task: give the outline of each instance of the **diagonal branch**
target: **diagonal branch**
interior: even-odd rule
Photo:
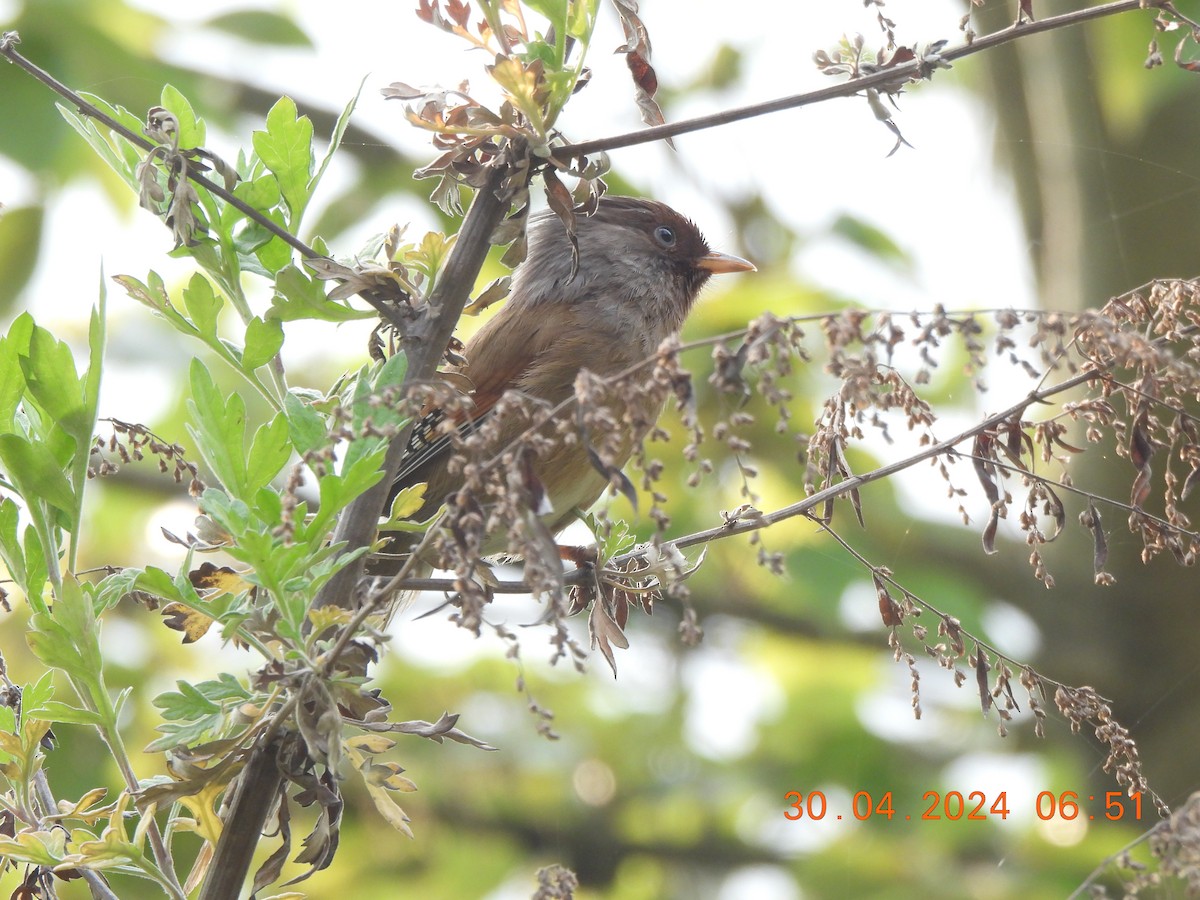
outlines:
[[[655,141],[834,99],[852,96],[869,89],[883,89],[888,86],[928,77],[929,62],[919,59],[828,87],[681,121],[660,125],[609,137],[567,144],[554,148],[555,156],[561,159],[575,158],[591,154]],[[1068,27],[1092,20],[1146,8],[1171,9],[1165,0],[1118,0],[1107,4],[1070,12],[1033,22],[1019,22],[1001,31],[976,38],[969,44],[937,52],[937,59],[949,62],[1037,33]]]

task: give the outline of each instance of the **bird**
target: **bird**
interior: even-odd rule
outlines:
[[[496,408],[504,396],[516,394],[548,410],[575,396],[577,377],[584,368],[600,378],[614,376],[654,356],[662,342],[679,331],[703,287],[714,274],[754,271],[756,266],[741,257],[712,250],[695,224],[666,204],[641,197],[604,196],[591,214],[577,216],[574,245],[560,218],[549,210],[530,217],[526,258],[514,271],[505,305],[462,347],[461,362],[444,372],[467,391],[467,400],[450,411],[437,407],[422,410],[389,496],[389,506],[401,489],[425,483],[422,506],[411,518],[424,522],[455,497],[464,482],[461,466],[451,466],[455,430],[461,436],[488,426],[498,451],[527,430],[530,419]],[[550,440],[529,463],[540,499],[537,514],[555,535],[601,496],[612,480],[611,471],[626,464],[639,432],[655,422],[664,402],[658,396],[655,408],[632,417],[613,414],[604,439],[609,454],[603,467],[583,440]],[[386,553],[405,546],[399,540]]]

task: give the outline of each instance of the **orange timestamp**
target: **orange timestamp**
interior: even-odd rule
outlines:
[[[903,819],[967,821],[1006,820],[1011,813],[1007,791],[1002,791],[991,797],[981,791],[963,792],[953,790],[948,792],[926,791],[922,798],[924,811],[903,814],[895,808],[892,790],[878,795],[865,791],[856,792],[846,815],[830,810],[826,795],[820,791],[803,792],[787,791],[784,798],[788,805],[784,812],[785,818],[792,821],[834,819],[841,820],[848,815],[860,822],[880,818],[890,821],[895,817]],[[1041,820],[1105,819],[1111,821],[1142,819],[1142,794],[1138,791],[1127,796],[1123,791],[1108,791],[1101,796],[1102,807],[1089,805],[1098,803],[1096,795],[1088,795],[1084,799],[1075,791],[1052,792],[1043,790],[1034,799],[1034,814]]]

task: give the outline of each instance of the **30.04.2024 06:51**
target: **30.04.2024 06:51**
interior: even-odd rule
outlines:
[[[1007,819],[1010,813],[1006,791],[1001,791],[989,804],[987,794],[977,791],[970,792],[966,797],[959,791],[950,791],[943,794],[937,791],[926,791],[922,798],[929,804],[919,818],[923,820],[950,820],[985,821],[992,818]],[[1067,790],[1058,794],[1045,790],[1037,795],[1033,808],[1038,818],[1045,821],[1053,819],[1072,820],[1084,815],[1090,820],[1095,820],[1096,814],[1088,814],[1081,809],[1079,793]],[[826,818],[828,806],[825,794],[818,790],[806,794],[796,791],[789,791],[784,796],[789,805],[784,817],[795,822],[804,819],[819,820]],[[860,791],[853,796],[852,811],[855,820],[864,821],[879,815],[890,821],[897,813],[894,808],[892,791],[887,791],[876,801],[870,792]],[[1130,813],[1130,818],[1140,820],[1142,816],[1142,796],[1139,791],[1129,795],[1130,804],[1128,810],[1123,791],[1107,791],[1103,796],[1103,812],[1101,817],[1110,821],[1121,821]],[[1096,797],[1089,794],[1085,800],[1094,802]],[[902,819],[911,820],[912,815],[904,815]],[[841,820],[844,816],[837,814],[836,819]]]

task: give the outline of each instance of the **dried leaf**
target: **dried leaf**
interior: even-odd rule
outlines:
[[[1192,468],[1186,477],[1180,493],[1181,500],[1186,500],[1192,492],[1198,482],[1200,482],[1200,465]]]
[[[992,703],[992,698],[989,687],[988,678],[988,673],[990,669],[986,654],[976,642],[975,653],[975,670],[977,686],[979,693],[983,715],[986,715]]]
[[[1182,69],[1189,72],[1200,72],[1200,60],[1185,60],[1183,57],[1183,49],[1187,39],[1181,39],[1176,46],[1174,56],[1174,60],[1177,66]],[[1194,33],[1191,39],[1195,40]]]
[[[1148,413],[1142,412],[1130,427],[1129,458],[1138,471],[1132,486],[1130,504],[1140,510],[1150,493],[1152,473],[1150,462],[1154,452],[1154,446],[1148,432]]]
[[[444,713],[436,723],[418,720],[389,724],[385,730],[421,736],[440,743],[443,739],[470,745],[483,750],[495,750],[496,748],[470,736],[455,727],[459,718],[458,714]]]
[[[619,626],[606,609],[604,603],[598,602],[593,604],[592,609],[588,622],[592,649],[598,648],[609,664],[615,679],[617,674],[613,649],[613,645],[621,649],[627,649],[629,645],[628,640]]]
[[[197,569],[193,570],[188,573],[189,580],[198,593],[207,592],[211,595],[227,593],[237,595],[253,589],[253,585],[246,581],[234,570],[228,566],[217,567],[212,562],[205,562]]]
[[[182,644],[188,644],[194,642],[206,634],[213,624],[213,619],[183,604],[176,602],[171,602],[164,606],[161,611],[166,626],[183,634]]]
[[[872,576],[877,593],[879,610],[885,627],[896,627],[902,624],[903,616],[900,606],[891,595],[886,584],[876,571]]]
[[[1089,500],[1087,511],[1081,518],[1085,526],[1089,528],[1093,536],[1094,548],[1094,574],[1099,577],[1103,572],[1106,564],[1108,552],[1107,540],[1103,528],[1100,514],[1093,501]]]
[[[504,276],[493,281],[474,299],[462,311],[467,315],[477,315],[490,306],[506,297],[510,291],[511,276]]]
[[[563,225],[572,249],[572,263],[570,278],[573,281],[578,271],[579,257],[576,216],[571,193],[562,183],[553,169],[548,168],[543,171],[543,180],[548,204]]]
[[[638,13],[637,0],[612,0],[619,16],[625,36],[625,43],[615,51],[624,54],[635,85],[635,97],[643,122],[650,126],[662,124],[666,121],[661,109],[654,98],[658,88],[657,76],[651,63],[651,45],[647,30]],[[674,149],[672,141],[668,138],[666,143]]]

